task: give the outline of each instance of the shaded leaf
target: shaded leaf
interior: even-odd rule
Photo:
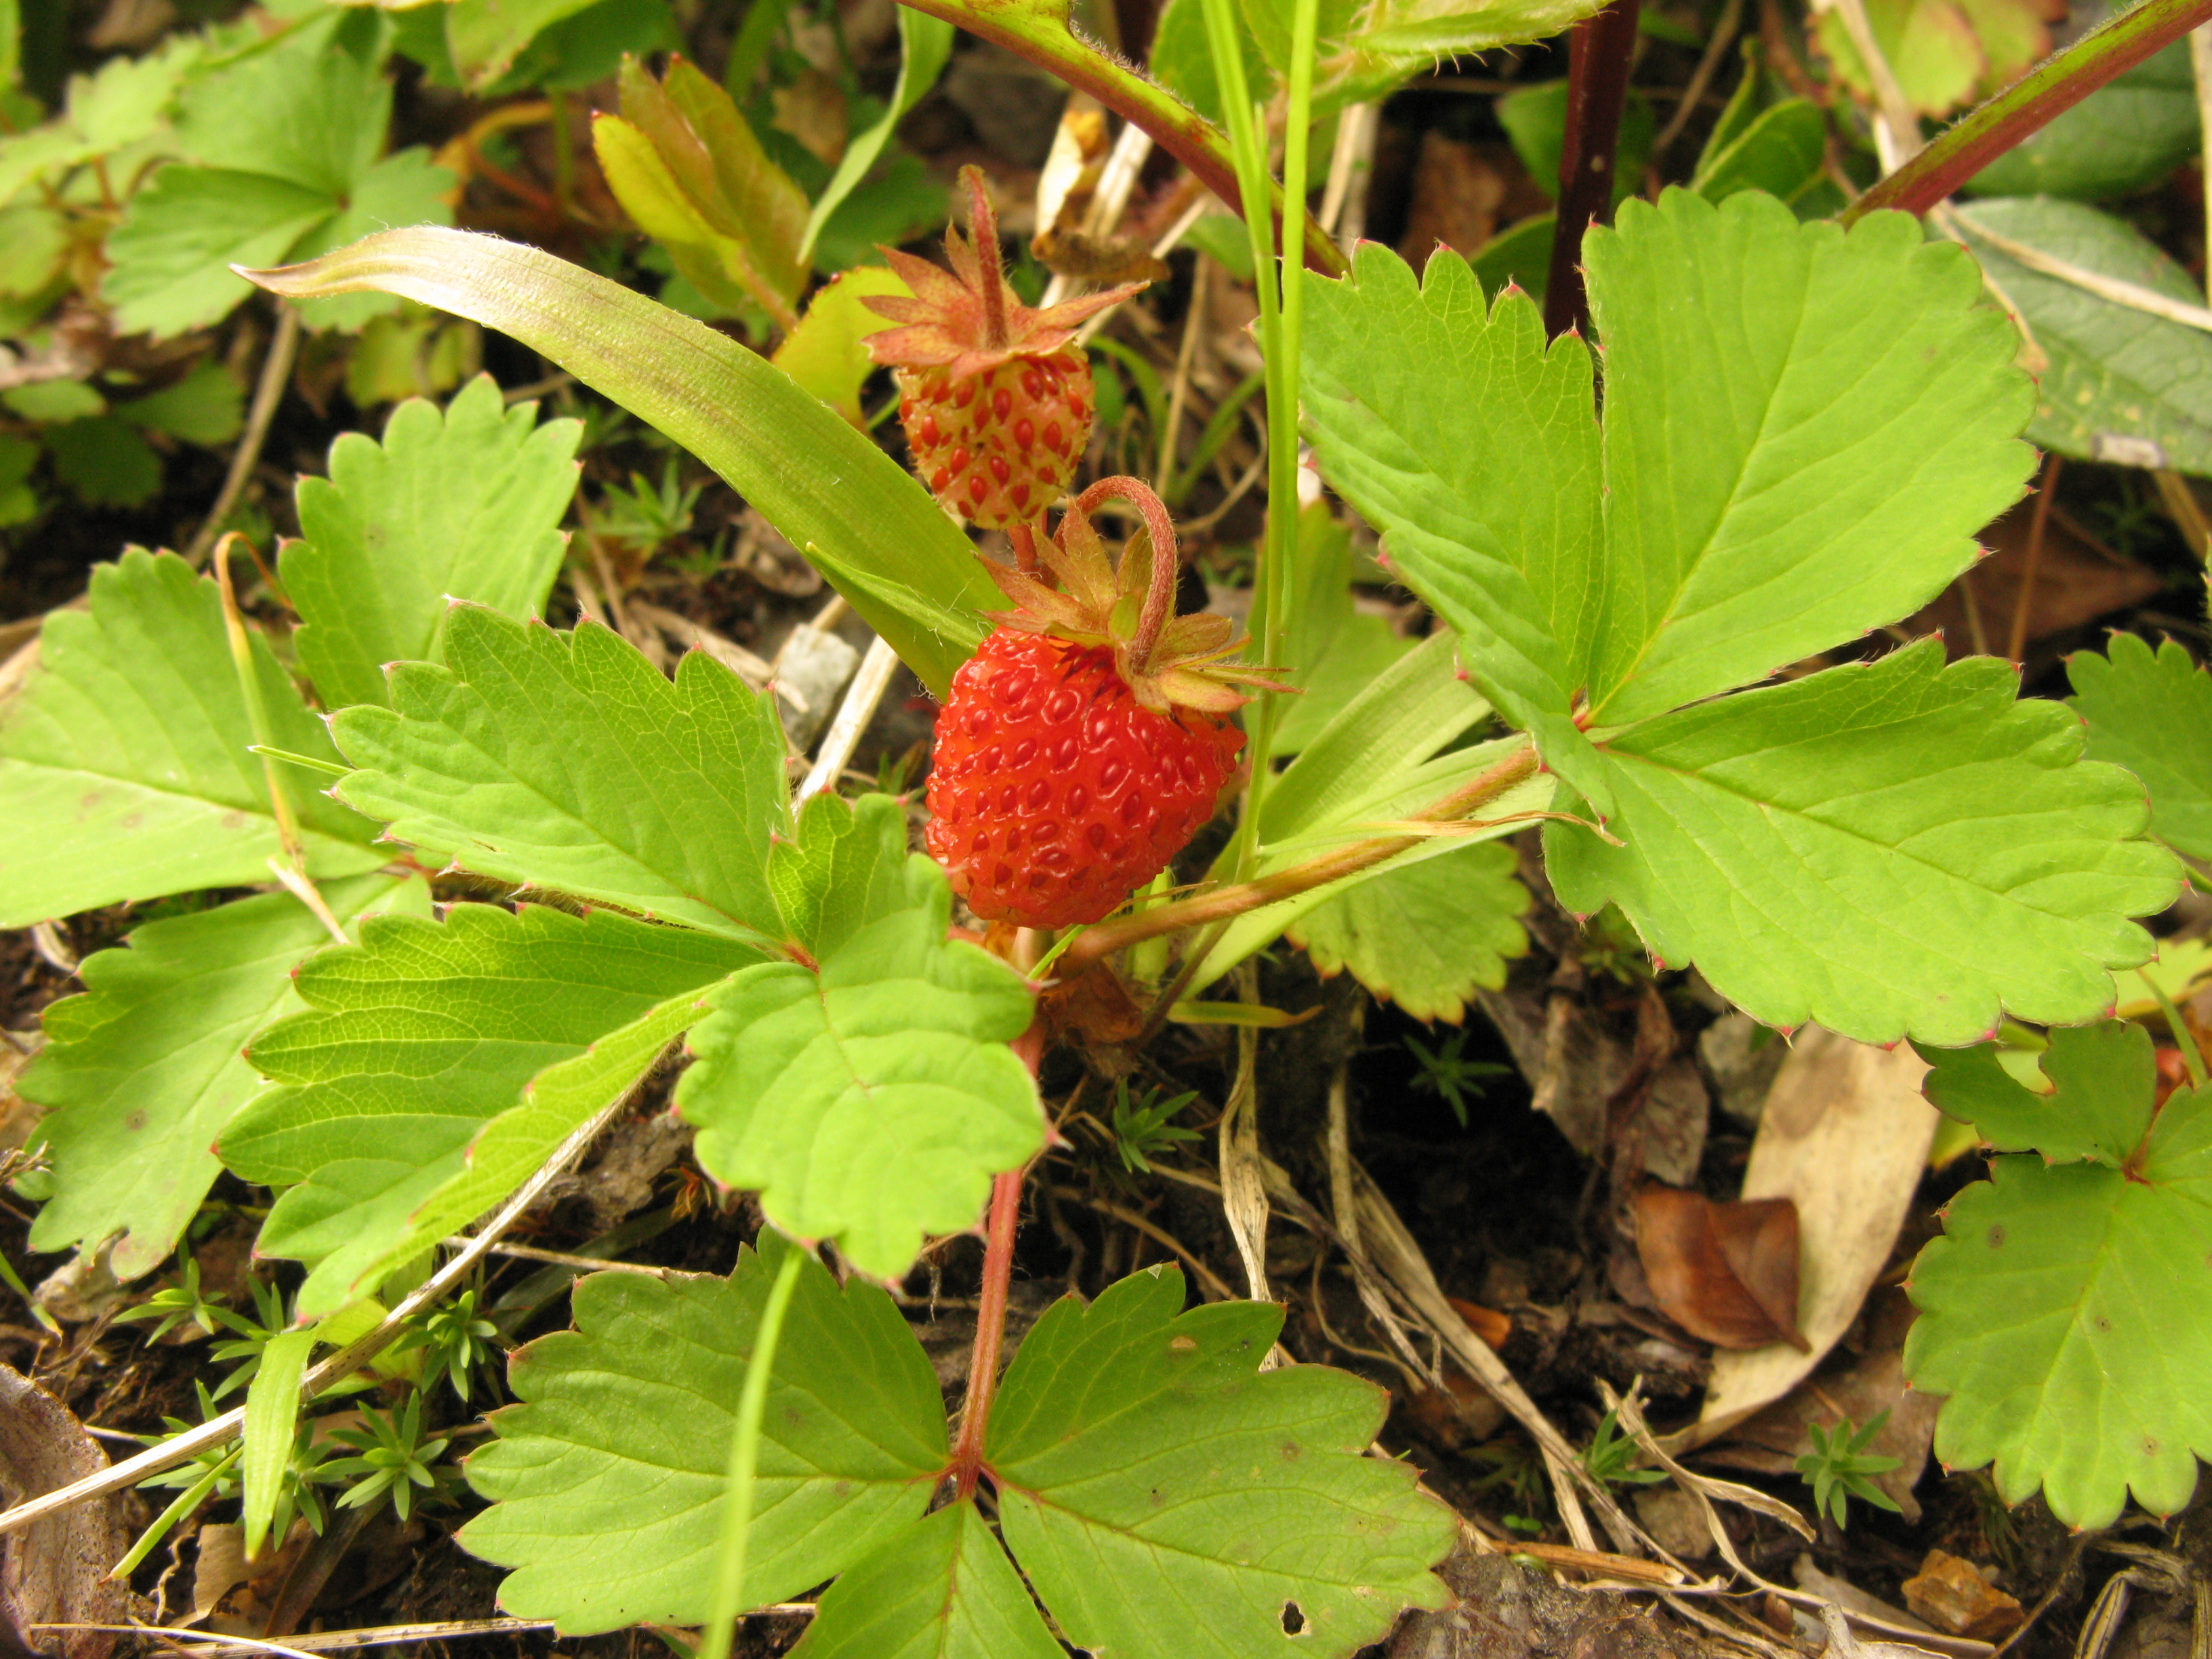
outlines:
[[[444,33],[453,67],[470,90],[481,91],[502,76],[532,41],[550,28],[586,9],[592,0],[454,0],[444,9]]]
[[[2201,135],[2188,44],[2182,41],[2142,62],[2033,132],[1974,177],[1966,188],[1970,194],[1985,196],[2048,196],[2088,201],[2120,198],[2153,187],[2197,150]]]
[[[843,272],[813,294],[799,322],[774,353],[773,362],[807,391],[831,406],[857,428],[863,423],[860,389],[877,366],[863,341],[866,335],[883,331],[884,320],[866,308],[865,301],[872,297],[908,295],[905,282],[886,267],[866,264]],[[918,15],[902,8],[901,20]]]
[[[938,885],[933,866],[925,856],[908,853],[906,810],[892,797],[872,793],[852,801],[824,791],[809,799],[799,814],[797,841],[779,842],[769,854],[769,879],[791,937],[818,960],[834,954],[859,930],[899,910],[930,904]]]
[[[868,920],[836,907],[842,938],[820,957],[819,971],[790,962],[746,969],[715,992],[689,1044],[696,1060],[678,1085],[678,1109],[700,1129],[696,1152],[703,1168],[730,1187],[757,1191],[763,1212],[781,1229],[805,1239],[832,1239],[856,1268],[887,1279],[905,1273],[928,1233],[952,1232],[975,1225],[994,1174],[1021,1167],[1042,1143],[1043,1123],[1031,1075],[1006,1045],[1029,1025],[1032,997],[1017,974],[974,945],[946,939],[951,891],[937,866],[918,857],[907,864],[899,908]]]
[[[1324,977],[1346,969],[1373,994],[1395,1003],[1415,1019],[1458,1021],[1477,988],[1496,988],[1504,982],[1506,959],[1525,953],[1528,940],[1516,918],[1530,903],[1528,891],[1515,877],[1516,852],[1507,843],[1491,842],[1392,870],[1333,896],[1289,927],[1290,938],[1306,950]]]
[[[1323,502],[1301,508],[1296,572],[1304,591],[1294,611],[1281,655],[1287,678],[1301,693],[1279,711],[1272,752],[1285,757],[1294,755],[1415,642],[1398,636],[1385,618],[1356,611],[1352,585],[1360,574],[1349,530]]]
[[[875,124],[851,139],[829,182],[820,191],[808,218],[799,252],[803,260],[813,251],[828,222],[874,166],[902,118],[933,87],[950,58],[956,31],[949,21],[902,6],[897,15],[902,49],[901,67],[889,104]]]
[[[1185,1310],[1181,1273],[1153,1267],[1120,1281],[1087,1308],[1070,1297],[1054,1304],[1024,1340],[994,1401],[984,1455],[999,1486],[1001,1524],[1013,1554],[1066,1638],[1076,1645],[1109,1651],[1229,1656],[1273,1650],[1286,1638],[1285,1608],[1295,1607],[1301,1641],[1318,1655],[1346,1656],[1384,1634],[1404,1606],[1437,1606],[1443,1589],[1429,1571],[1453,1541],[1450,1511],[1416,1488],[1410,1467],[1363,1455],[1388,1407],[1382,1390],[1340,1370],[1302,1365],[1258,1374],[1284,1316],[1278,1305],[1231,1301]]]
[[[2094,1018],[2112,1003],[2111,970],[2148,959],[2151,939],[2128,918],[2161,908],[2175,888],[2172,856],[2140,837],[2147,815],[2137,785],[2118,769],[2081,762],[2081,726],[2056,703],[2015,701],[2012,665],[1987,657],[1943,665],[1940,643],[1926,640],[1889,656],[1692,707],[1628,729],[1603,749],[1620,810],[1610,827],[1626,845],[1608,846],[1587,830],[1553,820],[1544,827],[1547,868],[1562,904],[1583,915],[1619,902],[1656,958],[1673,966],[1695,961],[1715,987],[1765,1024],[1788,1029],[1812,1021],[1864,1042],[1971,1042],[1994,1029],[2002,1012],[2046,1023]]]
[[[428,1231],[434,1239],[491,1206],[535,1167],[510,1154],[492,1157],[493,1127],[514,1122],[533,1145],[546,1138],[532,1111],[581,1119],[621,1093],[689,1021],[698,994],[758,954],[724,937],[650,925],[600,911],[580,918],[545,907],[452,906],[442,925],[408,917],[371,921],[358,948],[325,952],[300,969],[296,988],[309,1009],[263,1031],[248,1054],[262,1074],[286,1086],[261,1095],[223,1133],[218,1149],[226,1164],[251,1180],[285,1188],[264,1224],[258,1249],[316,1264],[298,1304],[303,1316],[330,1311],[350,1300]],[[557,1068],[577,1066],[593,1103],[577,1106]]]
[[[1954,210],[1976,256],[2017,307],[2049,365],[2039,378],[2034,417],[2026,430],[2032,441],[2063,454],[2088,459],[2212,475],[2212,335],[2100,297],[2064,280],[2029,269],[1992,246],[1973,240],[1976,229],[1986,229],[2075,266],[2127,282],[2191,305],[2202,305],[2205,295],[2188,273],[2129,224],[2081,204],[2034,197],[1977,201]]]
[[[1945,1211],[1945,1234],[1921,1252],[1908,1285],[1922,1313],[1905,1343],[1905,1370],[1915,1389],[1948,1396],[1937,1419],[1935,1449],[1948,1466],[1970,1468],[1993,1462],[1997,1490],[2008,1504],[2023,1501],[2040,1486],[2055,1515],[2076,1528],[2109,1525],[2130,1494],[2152,1513],[2169,1513],[2188,1502],[2197,1479],[2197,1456],[2212,1453],[2212,1407],[2198,1382],[2212,1357],[2212,1091],[2177,1089],[2155,1112],[2150,1037],[2131,1025],[2055,1033],[2045,1067],[2063,1079],[2039,1128],[2025,1106],[2007,1125],[2055,1158],[2078,1148],[2073,1121],[2086,1111],[2101,1126],[2087,1160],[2051,1163],[2033,1154],[1995,1158],[1990,1182],[1967,1186]]]
[[[125,936],[129,948],[99,951],[80,968],[86,994],[52,1003],[43,1014],[47,1045],[15,1082],[17,1093],[49,1109],[34,1134],[51,1160],[51,1194],[33,1222],[30,1247],[56,1252],[119,1235],[107,1260],[117,1278],[129,1281],[165,1262],[221,1170],[212,1146],[230,1118],[264,1085],[240,1052],[248,1039],[277,1017],[303,1007],[290,979],[294,964],[330,940],[323,925],[289,893],[275,892],[142,926]],[[374,874],[328,884],[322,895],[335,915],[349,921],[371,908],[428,914],[427,885]]]
[[[94,567],[87,611],[58,611],[46,619],[39,665],[17,695],[0,708],[0,927],[15,927],[117,902],[144,900],[188,889],[264,884],[279,845],[260,760],[246,750],[254,739],[229,652],[215,586],[175,556],[130,550],[118,563]],[[312,791],[297,792],[311,872],[319,878],[365,872],[386,856],[364,845],[374,826]],[[253,653],[276,747],[336,761],[328,736],[258,638]]]
[[[1743,189],[1760,189],[1794,208],[1825,180],[1826,119],[1819,106],[1806,99],[1785,99],[1760,112],[1728,143],[1702,155],[1692,187],[1709,200],[1718,202]]]
[[[1930,1067],[1923,1089],[1929,1101],[1950,1117],[1972,1123],[1983,1140],[2001,1152],[2040,1151],[2050,1162],[2090,1161],[2121,1164],[2141,1139],[2145,1122],[2142,1103],[2151,1097],[2154,1070],[2148,1035],[2134,1025],[2106,1021],[2093,1026],[2057,1028],[2039,1066],[2047,1088],[2040,1092],[2023,1085],[1986,1044],[1964,1049],[1921,1051]]]
[[[740,938],[777,938],[781,924],[764,874],[771,838],[790,834],[781,729],[773,705],[702,651],[687,653],[672,684],[616,633],[586,621],[572,635],[465,605],[449,613],[443,645],[450,668],[403,662],[390,673],[391,708],[356,707],[336,716],[331,728],[348,757],[362,767],[337,787],[349,805],[390,823],[389,836],[494,879],[536,885]]]
[[[2107,658],[2082,651],[2067,659],[2075,695],[2068,702],[2087,723],[2087,754],[2128,768],[2150,792],[2152,831],[2187,856],[2212,860],[2212,675],[2196,666],[2183,647],[2167,639],[2154,655],[2148,643],[2131,633],[2112,635]]]
[[[436,661],[449,600],[469,601],[521,620],[539,615],[559,567],[565,540],[557,526],[574,491],[578,467],[573,458],[581,424],[571,419],[538,423],[534,402],[508,409],[491,378],[480,375],[441,410],[420,398],[400,404],[387,421],[381,443],[357,432],[342,435],[332,447],[328,478],[302,477],[296,490],[302,536],[283,547],[278,574],[303,625],[295,636],[300,658],[327,708],[386,702],[384,665],[400,660]]]
[[[793,1659],[1060,1659],[1064,1650],[1050,1634],[1018,1573],[971,1501],[960,1501],[929,1515],[852,1566],[825,1592]]]
[[[494,1416],[498,1438],[469,1460],[469,1480],[495,1505],[463,1528],[460,1540],[475,1553],[515,1570],[501,1586],[500,1606],[522,1616],[555,1619],[564,1633],[588,1633],[647,1620],[696,1626],[708,1616],[734,1413],[769,1278],[769,1261],[745,1249],[730,1279],[611,1273],[582,1279],[573,1291],[576,1329],[544,1338],[516,1353],[509,1379],[522,1404]],[[950,1454],[937,1382],[927,1360],[890,1298],[859,1279],[842,1287],[811,1261],[801,1272],[780,1340],[764,1418],[744,1605],[758,1605],[802,1592],[860,1560],[920,1520]],[[767,1259],[793,1247],[768,1235]]]
[[[1799,1258],[1798,1218],[1795,1203],[1784,1198],[1717,1203],[1699,1193],[1648,1183],[1637,1190],[1633,1202],[1638,1257],[1660,1310],[1692,1334],[1726,1349],[1753,1349],[1784,1341],[1802,1351],[1809,1346],[1798,1327]]]

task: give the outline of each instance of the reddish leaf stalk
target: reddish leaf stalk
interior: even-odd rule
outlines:
[[[1164,934],[1225,921],[1369,869],[1427,839],[1419,836],[1389,836],[1363,841],[1273,873],[1109,921],[1088,928],[1063,951],[1060,973],[1065,978],[1114,951]],[[1408,821],[1446,823],[1462,819],[1534,774],[1539,765],[1532,745],[1505,758],[1418,813]]]
[[[1589,305],[1579,253],[1589,226],[1608,216],[1613,197],[1619,134],[1637,39],[1640,0],[1613,0],[1602,10],[1575,27],[1571,37],[1567,103],[1555,225],[1546,292],[1545,313],[1547,334],[1555,337],[1571,329],[1587,329]]]
[[[1029,1165],[994,1176],[988,1214],[984,1266],[967,1388],[951,1465],[959,1499],[972,1497],[983,1470],[983,1451],[990,1408],[998,1380],[1021,1198]],[[1042,1022],[1036,1022],[1011,1046],[1034,1077],[1043,1050],[1044,1031]]]
[[[2212,19],[2212,0],[2147,0],[2112,19],[1964,118],[1852,204],[1841,216],[1846,226],[1876,210],[1896,209],[1920,216],[1945,199],[1989,164],[2110,81]]]
[[[1121,475],[1096,481],[1076,499],[1073,510],[1086,520],[1104,500],[1119,499],[1139,509],[1152,541],[1152,564],[1146,599],[1131,641],[1129,659],[1139,673],[1148,670],[1163,629],[1172,614],[1180,574],[1178,544],[1171,517],[1156,493],[1139,479]]]

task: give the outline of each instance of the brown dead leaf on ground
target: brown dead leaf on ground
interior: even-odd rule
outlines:
[[[129,1610],[127,1589],[106,1576],[129,1544],[113,1497],[77,1504],[0,1540],[0,1638],[9,1626],[24,1632],[38,1649],[70,1659],[104,1659],[115,1645],[112,1634],[91,1629],[40,1632],[36,1626],[117,1624]],[[25,1376],[0,1365],[0,1498],[11,1506],[106,1470],[110,1461],[69,1409]]]
[[[1930,1549],[1919,1574],[1901,1585],[1907,1607],[1917,1617],[1951,1634],[1992,1642],[2000,1641],[2021,1624],[2025,1614],[2020,1601],[1990,1583],[1973,1563],[1939,1549]]]
[[[1802,1349],[1808,1346],[1797,1323],[1799,1241],[1796,1206],[1787,1198],[1716,1203],[1703,1195],[1653,1183],[1638,1189],[1633,1203],[1638,1256],[1659,1308],[1686,1330],[1723,1348],[1749,1349],[1783,1340]]]
[[[1501,228],[1547,210],[1548,202],[1506,143],[1473,143],[1456,140],[1432,130],[1423,134],[1414,170],[1406,228],[1398,246],[1402,257],[1419,270],[1439,242],[1464,255],[1472,253],[1491,240]]]

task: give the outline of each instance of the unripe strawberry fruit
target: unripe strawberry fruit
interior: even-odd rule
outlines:
[[[1036,522],[1068,485],[1088,441],[1094,405],[1088,358],[1073,339],[1078,324],[1143,287],[1133,283],[1042,310],[1024,306],[1006,286],[995,223],[980,171],[968,167],[961,175],[970,193],[972,239],[947,229],[949,272],[907,253],[882,249],[912,295],[869,297],[863,303],[900,326],[866,337],[874,362],[896,367],[902,420],[917,471],[942,504],[982,527],[1004,528]]]
[[[1101,921],[1166,865],[1210,817],[1244,743],[1228,717],[1246,698],[1231,682],[1270,684],[1261,671],[1223,660],[1239,648],[1227,618],[1210,614],[1171,617],[1177,564],[1172,526],[1156,495],[1138,480],[1112,477],[1091,486],[1063,518],[1057,537],[1042,544],[1043,574],[988,566],[994,582],[1017,602],[957,673],[937,722],[925,843],[979,918],[1045,929]],[[1117,495],[1138,506],[1147,522],[1114,569],[1086,515],[1100,499]]]
[[[1244,742],[1243,732],[1217,716],[1186,708],[1163,714],[1144,707],[1115,667],[1114,651],[1001,627],[987,637],[976,655],[958,671],[939,719],[927,796],[933,815],[925,842],[977,916],[1040,928],[1101,921],[1171,859],[1211,817]]]

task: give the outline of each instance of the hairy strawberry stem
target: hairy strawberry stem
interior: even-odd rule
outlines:
[[[962,167],[960,177],[969,193],[970,207],[969,233],[979,266],[986,334],[984,344],[992,349],[1003,349],[1009,338],[1003,258],[995,219],[982,170],[972,165]]]
[[[1168,509],[1148,484],[1133,477],[1115,476],[1097,481],[1078,495],[1072,510],[1087,520],[1099,504],[1111,499],[1122,500],[1138,509],[1151,536],[1152,565],[1146,601],[1129,647],[1131,662],[1139,673],[1149,672],[1162,630],[1172,615],[1181,569],[1176,537]]]
[[[988,1214],[985,1262],[977,1314],[977,1323],[958,1435],[951,1460],[958,1498],[973,1495],[982,1471],[982,1451],[1001,1354],[1013,1251],[1023,1188],[1027,1167],[994,1176]]]
[[[1120,949],[1173,932],[1225,921],[1371,868],[1428,839],[1417,834],[1371,838],[1263,876],[1098,924],[1085,931],[1061,954],[1063,978]],[[1418,823],[1448,823],[1461,819],[1536,773],[1538,763],[1533,745],[1526,745],[1407,820]]]

